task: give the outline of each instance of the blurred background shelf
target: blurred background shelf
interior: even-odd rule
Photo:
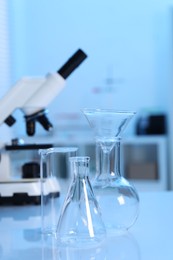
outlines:
[[[167,136],[158,136],[136,136],[124,138],[122,141],[121,150],[121,171],[122,175],[135,185],[136,188],[140,191],[161,191],[168,190],[170,181],[169,178],[168,165]],[[81,135],[84,136],[80,138],[80,134],[70,140],[70,138],[64,139],[60,138],[61,142],[58,138],[51,141],[58,146],[78,146],[78,155],[85,155],[90,156],[91,179],[95,176],[95,143],[92,138],[90,134],[86,132],[86,135]],[[83,137],[86,136],[86,138]]]
[[[142,137],[135,137],[126,139],[123,143],[122,148],[122,170],[126,178],[132,181],[137,188],[141,191],[152,191],[167,190],[168,188],[169,177],[168,173],[167,148],[167,138],[163,136],[164,137],[156,136],[146,136]]]

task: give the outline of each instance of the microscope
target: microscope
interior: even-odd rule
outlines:
[[[19,80],[7,93],[0,101],[0,125],[4,123],[11,127],[16,121],[12,114],[16,109],[20,109],[23,112],[26,125],[26,132],[28,136],[34,136],[36,131],[36,124],[38,123],[47,131],[51,131],[53,127],[47,116],[48,112],[47,107],[65,87],[66,80],[77,67],[86,59],[87,55],[79,48],[56,73],[50,73],[43,77],[25,77]],[[0,204],[25,204],[32,203],[39,204],[41,195],[40,182],[40,173],[39,164],[34,162],[32,163],[28,163],[24,161],[22,168],[21,178],[14,178],[12,163],[16,163],[18,169],[23,159],[15,157],[17,153],[22,153],[26,152],[26,157],[31,152],[33,157],[36,152],[38,155],[38,150],[41,149],[51,148],[53,144],[23,144],[19,143],[14,139],[11,145],[4,145],[2,142],[0,149]],[[60,191],[59,182],[53,179],[49,189],[48,195],[52,194],[58,196]]]

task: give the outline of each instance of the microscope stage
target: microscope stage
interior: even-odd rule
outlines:
[[[10,180],[2,182],[0,182],[0,205],[13,204],[21,205],[28,204],[40,204],[41,202],[41,182],[39,178],[33,179],[34,178],[30,179]],[[60,194],[60,187],[57,179],[55,178],[49,178],[44,180],[42,184],[43,184],[44,196],[45,198],[54,197],[58,197]]]

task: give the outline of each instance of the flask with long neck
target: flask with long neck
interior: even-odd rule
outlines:
[[[120,160],[121,158],[120,153],[121,135],[130,120],[133,116],[135,112],[125,111],[118,111],[111,109],[84,109],[83,112],[95,134],[96,146],[96,175],[92,184],[96,197],[101,208],[102,216],[108,233],[111,234],[124,231],[130,228],[135,222],[138,216],[139,210],[139,199],[138,194],[134,186],[130,184],[128,180],[123,177],[120,170]]]

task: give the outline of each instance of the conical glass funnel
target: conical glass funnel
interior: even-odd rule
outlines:
[[[83,112],[87,119],[94,133],[96,142],[96,175],[92,185],[98,202],[101,208],[102,215],[108,234],[121,232],[130,228],[135,222],[138,216],[139,208],[139,198],[136,189],[121,175],[120,168],[120,152],[121,136],[127,125],[136,112],[124,111],[118,111],[111,109],[84,109]]]
[[[106,230],[102,220],[99,207],[94,194],[88,177],[89,167],[89,157],[71,157],[70,160],[71,166],[71,170],[73,175],[73,179],[68,191],[67,195],[62,208],[58,222],[56,236],[57,234],[57,239],[60,245],[67,246],[78,247],[92,245],[102,242],[105,238],[106,234]]]

